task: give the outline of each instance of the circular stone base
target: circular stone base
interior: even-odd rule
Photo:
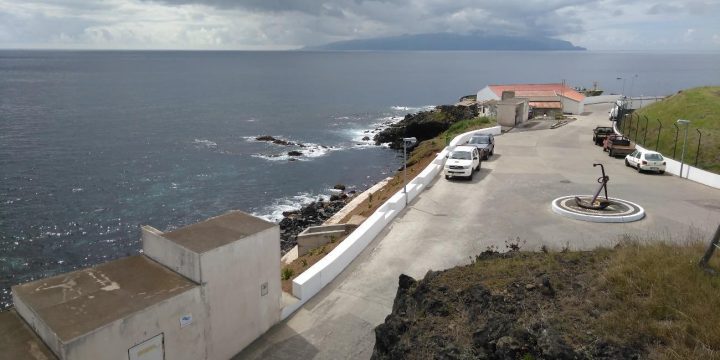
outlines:
[[[572,195],[558,198],[552,201],[552,210],[559,215],[583,221],[609,223],[623,223],[636,221],[642,219],[645,214],[644,208],[634,203],[625,200],[614,198],[609,199],[611,204],[603,210],[596,210],[583,208],[577,205],[575,199],[576,196],[589,203],[592,199],[592,195]],[[598,197],[598,199],[604,200],[604,197]]]

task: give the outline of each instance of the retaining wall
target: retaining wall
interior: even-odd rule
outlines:
[[[682,176],[680,173],[681,163],[678,161],[664,156],[666,163],[666,172],[674,175],[683,177],[696,182],[715,188],[720,189],[720,174],[713,173],[688,165],[687,163],[683,165]],[[617,123],[613,121],[613,128],[616,134],[622,134],[617,128]],[[644,151],[650,150],[636,144],[637,149]]]
[[[401,190],[396,193],[381,206],[332,251],[293,280],[293,295],[300,300],[282,309],[281,319],[285,319],[304,304],[341,273],[394,218],[431,183],[441,171],[445,161],[445,155],[457,146],[466,143],[472,135],[481,133],[497,135],[501,135],[501,126],[467,132],[457,136],[450,143],[428,166],[407,184],[407,195]]]

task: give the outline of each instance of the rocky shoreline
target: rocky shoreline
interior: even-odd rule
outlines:
[[[310,226],[317,226],[322,224],[345,206],[357,193],[353,190],[345,193],[346,186],[339,184],[334,187],[336,194],[331,195],[327,200],[320,198],[315,201],[303,206],[297,210],[283,212],[283,219],[279,222],[281,241],[281,254],[284,255],[294,247],[297,243],[297,235]]]

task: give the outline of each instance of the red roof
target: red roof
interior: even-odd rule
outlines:
[[[553,83],[549,84],[521,84],[499,85],[489,85],[489,87],[498,97],[502,97],[502,93],[505,91],[515,91],[517,97],[519,92],[529,93],[542,92],[548,95],[550,91],[556,96],[562,96],[579,102],[583,100],[585,96],[573,89],[561,83]],[[522,95],[525,96],[548,96],[546,95]]]

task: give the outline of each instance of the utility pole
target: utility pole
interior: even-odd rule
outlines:
[[[688,129],[690,121],[682,119],[679,119],[675,122],[682,125],[685,125],[685,132],[684,141],[681,153],[681,160],[680,177],[682,178],[683,176],[684,158],[686,146],[687,145]]]

